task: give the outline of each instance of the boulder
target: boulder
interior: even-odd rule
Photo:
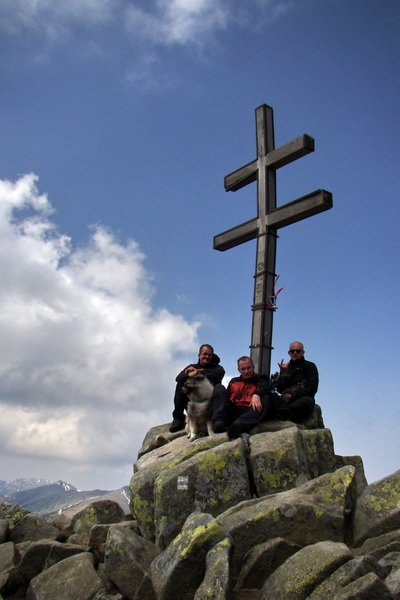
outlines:
[[[87,543],[94,556],[96,564],[104,562],[107,538],[109,530],[112,524],[96,524],[91,528],[89,538]],[[140,532],[137,522],[133,520],[118,522],[118,526],[126,528],[139,534]]]
[[[105,561],[104,560],[106,541],[109,529],[112,526],[109,524],[95,524],[91,528],[87,545],[91,550],[93,554],[95,560],[95,564]]]
[[[104,569],[107,576],[116,586],[127,600],[156,600],[150,575],[150,565],[159,553],[153,544],[126,527],[118,525],[111,525],[108,533],[105,551]]]
[[[14,591],[18,589],[26,589],[32,579],[44,570],[61,561],[71,556],[87,551],[87,548],[77,545],[62,543],[53,540],[43,539],[31,543],[25,551],[19,564],[10,575],[7,585],[7,592]]]
[[[400,529],[396,529],[393,531],[369,538],[360,546],[353,548],[353,552],[356,556],[361,555],[374,553],[375,551],[387,546],[393,542],[400,542]]]
[[[89,533],[93,524],[109,524],[124,521],[126,518],[125,514],[121,506],[116,502],[109,500],[100,500],[90,504],[73,516],[72,520],[73,528],[75,533]]]
[[[72,519],[64,514],[58,514],[48,518],[47,521],[62,532],[64,536],[64,540],[71,536],[74,532],[73,524]]]
[[[204,451],[217,446],[227,441],[227,435],[218,435],[216,436],[201,438],[194,442],[190,443],[187,438],[178,439],[168,444],[168,452],[161,456],[155,449],[156,457],[152,460],[147,459],[146,466],[142,467],[135,464],[136,473],[132,478],[130,484],[130,490],[131,494],[130,503],[131,512],[134,518],[139,524],[142,536],[154,542],[156,537],[154,518],[154,485],[155,481],[160,474]]]
[[[206,557],[209,550],[226,538],[223,528],[212,516],[202,513],[192,513],[185,522],[181,532],[158,557],[154,559],[151,565],[151,576],[157,600],[192,600],[197,589],[203,581],[206,569]]]
[[[389,551],[378,561],[377,566],[377,573],[382,580],[389,576],[390,573],[398,568],[400,564],[400,552],[398,551],[393,552]]]
[[[88,553],[81,553],[57,563],[44,571],[32,579],[26,596],[27,600],[93,600],[96,594],[105,589],[103,583],[94,568],[94,560],[92,555]]]
[[[400,561],[398,556],[389,574],[385,579],[384,582],[386,586],[392,594],[395,600],[400,600]]]
[[[261,433],[250,438],[250,464],[258,496],[284,491],[303,484],[307,481],[325,473],[335,471],[336,465],[332,435],[329,429],[307,431],[294,427],[290,427],[277,432]]]
[[[323,541],[305,547],[287,559],[266,581],[261,591],[260,600],[297,600],[304,599],[325,579],[336,569],[352,557],[350,550],[344,543],[328,541]]]
[[[235,588],[235,590],[246,589],[261,589],[266,579],[290,556],[299,550],[301,546],[279,537],[255,546],[249,550],[244,559]]]
[[[333,600],[339,592],[350,583],[371,572],[375,573],[377,560],[372,557],[367,555],[354,558],[350,560],[341,566],[319,585],[315,588],[313,592],[308,596],[308,600]]]
[[[230,576],[230,557],[232,550],[232,541],[226,538],[214,545],[208,552],[206,558],[206,569],[204,578],[202,582],[195,593],[194,600],[229,600],[231,597],[232,582]]]
[[[366,487],[356,501],[353,513],[353,529],[352,533],[354,546],[358,546],[368,538],[391,531],[400,527],[400,469],[393,474],[386,477]]]
[[[335,456],[336,464],[336,469],[346,466],[351,465],[355,467],[356,471],[356,480],[357,496],[360,495],[363,490],[368,484],[365,474],[364,470],[363,461],[360,456],[348,456],[346,457],[337,455]]]
[[[15,543],[26,541],[35,541],[43,539],[62,540],[63,536],[59,529],[52,525],[37,514],[33,513],[27,513],[17,522],[11,530],[8,538]]]
[[[335,600],[396,600],[383,581],[374,573],[370,572],[349,584],[336,594]]]
[[[5,542],[0,545],[0,593],[4,593],[7,587],[10,576],[18,564],[20,559],[20,558],[15,545],[13,542]]]
[[[9,528],[9,524],[8,520],[4,519],[0,519],[0,544],[2,544],[6,542],[8,537]]]
[[[354,467],[345,467],[333,473],[323,475],[298,488],[242,503],[226,511],[216,518],[226,532],[232,537],[234,543],[233,562],[233,571],[236,577],[247,552],[256,545],[277,537],[282,537],[302,546],[313,544],[325,540],[343,542],[345,538],[345,513],[351,493],[355,471]]]
[[[201,452],[191,458],[160,473],[154,484],[154,518],[156,534],[156,543],[161,549],[165,548],[180,531],[186,518],[195,511],[204,512],[216,516],[228,508],[235,505],[244,500],[251,498],[251,493],[246,460],[247,446],[239,439]]]

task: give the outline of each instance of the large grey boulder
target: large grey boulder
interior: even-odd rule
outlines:
[[[44,570],[61,561],[71,556],[87,551],[87,548],[77,545],[61,543],[54,540],[42,539],[30,544],[23,555],[19,564],[11,573],[7,585],[7,592],[14,591],[18,589],[26,589],[32,579]]]
[[[261,591],[260,600],[301,600],[307,598],[314,589],[335,570],[341,565],[352,558],[350,550],[344,543],[328,541],[322,541],[304,548],[300,550],[285,561],[266,581]]]
[[[356,547],[368,538],[391,531],[400,527],[400,469],[394,473],[366,487],[355,503],[353,515],[353,542]]]
[[[208,552],[206,558],[206,569],[204,578],[202,582],[195,593],[194,600],[230,600],[232,592],[232,581],[230,577],[230,557],[232,550],[232,543],[230,539],[227,538],[215,544]]]
[[[157,600],[192,600],[197,589],[203,581],[206,569],[206,557],[209,550],[226,538],[225,532],[219,523],[210,515],[202,513],[193,513],[186,521],[180,533],[158,557],[151,563],[151,576]]]
[[[353,552],[356,556],[368,554],[375,554],[377,550],[379,553],[381,549],[389,545],[394,542],[400,543],[400,529],[395,529],[395,530],[373,537],[367,539],[362,545],[357,547],[353,547]]]
[[[156,600],[150,575],[150,565],[159,553],[154,544],[141,537],[127,527],[113,524],[109,529],[105,551],[104,569],[107,576],[117,587],[127,600]]]
[[[10,576],[18,564],[20,559],[20,558],[15,545],[13,542],[5,542],[0,545],[0,593],[4,593],[7,588],[8,583]]]
[[[244,559],[235,588],[235,590],[246,589],[261,589],[266,579],[290,556],[299,550],[302,546],[279,537],[255,546],[249,550]]]
[[[47,521],[52,525],[61,531],[63,535],[65,540],[69,537],[74,533],[73,523],[71,518],[62,513],[47,518]]]
[[[396,600],[383,581],[374,573],[370,572],[355,581],[351,582],[335,595],[335,600]]]
[[[27,600],[93,600],[96,594],[105,589],[103,583],[94,568],[94,560],[92,555],[88,553],[81,553],[57,563],[44,571],[32,579],[26,596]]]
[[[59,529],[55,527],[37,514],[33,513],[28,513],[23,516],[14,526],[11,530],[9,536],[10,541],[17,543],[29,540],[30,541],[35,541],[47,538],[47,539],[62,540],[63,536]]]
[[[126,516],[121,506],[116,502],[109,500],[100,500],[90,504],[73,516],[72,520],[73,528],[75,533],[89,533],[93,525],[98,524],[108,524],[120,522],[126,520]]]
[[[331,432],[327,429],[307,431],[294,427],[289,427],[276,432],[262,433],[250,437],[250,464],[258,496],[284,491],[300,485],[327,472],[336,471],[336,463]]]
[[[345,541],[345,522],[346,512],[350,507],[355,471],[354,467],[345,467],[333,473],[323,475],[297,488],[269,496],[244,502],[226,511],[216,518],[226,532],[232,537],[234,543],[233,562],[233,572],[237,576],[246,554],[251,548],[272,538],[281,537],[303,546],[326,540],[341,542]]]
[[[308,600],[333,600],[339,592],[340,592],[350,583],[371,572],[375,574],[377,560],[372,557],[367,555],[354,558],[350,560],[341,566],[319,585],[315,588],[313,592],[308,596]]]
[[[186,518],[195,511],[204,512],[216,516],[230,507],[252,497],[249,481],[246,458],[247,446],[239,439],[204,451],[183,462],[160,473],[154,484],[154,517],[156,533],[156,543],[162,550],[172,541],[180,531]]]
[[[135,468],[138,469],[132,478],[130,484],[130,490],[131,494],[130,503],[131,512],[134,518],[139,524],[142,536],[154,542],[156,535],[154,517],[154,485],[157,477],[166,471],[198,454],[217,446],[227,441],[227,436],[224,434],[210,437],[200,438],[194,442],[190,443],[186,437],[176,439],[168,445],[168,452],[160,455],[155,449],[156,456],[155,460],[147,461],[145,467],[137,467],[135,462]],[[177,451],[174,451],[175,446]]]
[[[389,560],[391,564],[389,573],[384,580],[387,587],[392,594],[395,600],[400,600],[400,553],[396,553],[392,553],[391,560]],[[393,556],[395,554],[398,556]],[[379,561],[380,563],[383,561]]]

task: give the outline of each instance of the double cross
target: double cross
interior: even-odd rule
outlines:
[[[224,182],[226,191],[237,191],[253,181],[257,181],[257,199],[258,213],[257,217],[224,232],[214,237],[214,249],[224,251],[252,239],[257,239],[254,291],[251,346],[251,357],[254,363],[256,372],[270,375],[273,317],[275,308],[276,254],[277,230],[313,215],[332,208],[332,194],[324,190],[318,190],[277,208],[276,203],[276,170],[281,167],[309,153],[314,151],[314,139],[305,134],[276,149],[274,143],[273,109],[265,104],[256,109],[256,124],[257,158],[239,169],[226,176]]]

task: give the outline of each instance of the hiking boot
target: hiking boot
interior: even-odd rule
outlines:
[[[177,432],[181,430],[185,427],[185,421],[180,419],[173,419],[173,420],[170,426],[169,431],[172,433]]]
[[[213,429],[214,433],[223,433],[227,431],[229,429],[223,421],[216,421],[213,426]]]
[[[228,433],[229,439],[233,439],[238,438],[243,432],[244,434],[244,429],[240,421],[236,421],[232,423],[232,424],[229,428]]]

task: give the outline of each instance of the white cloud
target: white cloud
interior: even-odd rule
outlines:
[[[260,19],[270,21],[279,17],[294,5],[291,0],[148,0],[144,2],[137,0],[66,0],[62,2],[51,0],[2,0],[0,7],[0,26],[16,33],[22,28],[46,31],[52,37],[57,38],[56,31],[79,24],[80,28],[98,26],[105,28],[112,26],[125,27],[129,34],[149,41],[155,45],[171,45],[202,44],[215,32],[225,30],[232,23],[241,26],[256,25],[260,23]]]
[[[7,55],[2,59],[7,67],[12,62],[7,57],[8,52],[39,65],[46,65],[51,59],[56,48],[73,40],[73,49],[68,45],[68,56],[75,54],[74,58],[78,60],[89,60],[103,55],[114,56],[120,52],[124,57],[124,79],[139,89],[165,88],[174,86],[179,75],[175,72],[176,57],[166,53],[165,49],[183,51],[196,51],[196,60],[209,61],[214,57],[218,35],[230,29],[250,28],[258,29],[264,25],[279,18],[293,6],[292,0],[68,0],[56,2],[52,0],[1,0],[0,5],[0,30],[8,33]],[[23,35],[23,44],[18,43]]]
[[[190,323],[164,309],[154,309],[151,304],[152,283],[144,264],[145,259],[136,242],[130,241],[123,246],[106,228],[94,227],[89,244],[74,250],[70,238],[59,233],[50,219],[52,208],[46,196],[38,193],[35,176],[30,174],[14,182],[0,181],[0,333],[2,341],[0,348],[1,405],[0,450],[6,458],[15,456],[72,462],[83,468],[91,464],[119,464],[133,461],[144,435],[149,428],[170,419],[175,375],[197,352],[199,321]],[[42,476],[42,473],[20,473],[19,476]]]
[[[129,6],[127,10],[127,27],[130,32],[138,32],[144,37],[150,40],[156,45],[169,45],[176,44],[199,43],[216,30],[225,29],[230,19],[230,11],[229,4],[220,0],[157,0],[155,10],[151,11],[142,9],[137,6]]]

